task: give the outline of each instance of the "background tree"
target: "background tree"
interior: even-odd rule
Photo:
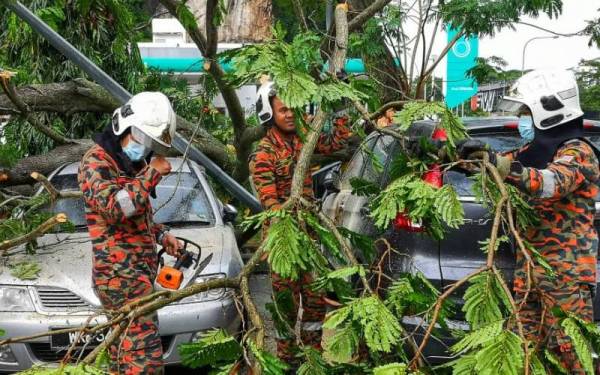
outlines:
[[[585,111],[596,112],[600,112],[600,60],[582,60],[577,68],[575,72],[580,90],[580,97],[582,109]]]

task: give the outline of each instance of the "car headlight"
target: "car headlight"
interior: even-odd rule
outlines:
[[[23,312],[31,312],[35,311],[34,305],[28,290],[26,287],[0,286],[0,311]]]
[[[198,293],[194,295],[185,298],[179,301],[179,304],[191,303],[204,302],[216,300],[223,298],[226,292],[226,288],[218,288]],[[206,274],[197,276],[193,283],[197,284],[216,279],[224,279],[227,275],[223,273],[218,273],[216,274]]]

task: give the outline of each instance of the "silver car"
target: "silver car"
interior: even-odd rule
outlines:
[[[85,223],[83,200],[79,198],[59,199],[49,210],[66,213],[75,227],[75,232],[50,233],[38,239],[35,255],[27,254],[24,247],[13,249],[8,259],[11,264],[24,260],[38,262],[41,268],[38,279],[25,281],[12,276],[6,264],[0,265],[0,329],[7,331],[3,338],[30,335],[63,328],[82,326],[101,306],[91,284],[92,248]],[[208,183],[203,169],[191,161],[174,158],[169,160],[172,164],[172,173],[161,180],[156,190],[157,198],[152,201],[155,222],[166,224],[176,236],[196,243],[201,249],[199,275],[192,267],[184,273],[184,283],[237,275],[242,268],[242,260],[235,239],[232,225],[236,212],[234,208],[219,201]],[[240,327],[240,319],[231,293],[226,290],[215,290],[190,297],[158,310],[159,327],[166,365],[179,363],[178,344],[189,342],[206,330],[217,327],[224,328],[233,333]],[[0,372],[11,372],[62,360],[68,346],[76,340],[76,334],[64,334],[35,339],[24,342],[0,346]],[[78,164],[74,163],[61,167],[50,176],[51,182],[61,191],[78,190],[77,177]],[[74,357],[83,356],[104,338],[101,334],[94,337],[83,337],[76,343],[77,351]],[[105,321],[105,316],[91,318],[88,324]],[[165,264],[172,264],[175,260],[165,255]],[[197,251],[190,244],[189,251]],[[205,258],[211,262],[202,262]]]

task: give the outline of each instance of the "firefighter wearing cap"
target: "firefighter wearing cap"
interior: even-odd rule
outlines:
[[[532,287],[528,291],[525,263],[522,253],[518,251],[514,288],[522,322],[529,340],[554,352],[570,374],[585,374],[574,350],[573,343],[559,325],[560,317],[554,315],[555,308],[571,313],[588,322],[593,322],[592,296],[596,286],[596,265],[598,238],[594,225],[595,199],[599,191],[598,184],[600,176],[597,149],[584,138],[583,125],[583,113],[580,108],[577,84],[571,72],[554,70],[540,70],[528,73],[518,80],[502,103],[502,108],[520,114],[519,131],[523,138],[529,142],[521,149],[507,154],[496,155],[488,151],[491,161],[496,164],[501,175],[506,176],[506,181],[518,188],[529,197],[530,203],[539,217],[539,223],[529,228],[521,228],[524,238],[540,253],[553,269],[555,276],[537,264],[532,271]],[[474,157],[473,151],[490,150],[487,146],[475,140],[469,140],[458,147],[461,156],[468,159]]]
[[[150,197],[162,177],[170,172],[171,166],[163,156],[157,156],[150,160],[152,152],[162,155],[171,145],[171,140],[175,134],[176,118],[168,99],[163,94],[155,92],[143,92],[132,97],[129,102],[115,111],[111,122],[103,132],[94,137],[95,145],[85,154],[79,168],[78,179],[85,203],[86,218],[93,249],[93,286],[104,308],[108,310],[115,310],[134,300],[152,293],[157,270],[156,243],[161,244],[169,254],[176,256],[181,246],[176,238],[167,232],[163,226],[153,223]],[[110,371],[116,374],[151,374],[162,373],[162,350],[156,313],[151,313],[129,322],[121,336],[109,348],[111,360]]]
[[[279,208],[290,196],[294,168],[298,160],[303,144],[296,132],[295,117],[293,110],[285,105],[276,95],[275,84],[267,81],[258,89],[256,110],[261,123],[267,127],[267,133],[259,143],[250,161],[251,178],[262,205],[266,210]],[[305,273],[296,281],[283,278],[272,272],[272,286],[276,294],[291,292],[294,306],[292,310],[281,308],[290,326],[295,327],[300,300],[302,304],[301,329],[301,339],[304,344],[320,349],[322,330],[322,324],[325,314],[325,305],[323,296],[312,291],[309,285],[312,281],[310,273]],[[322,134],[316,147],[316,152],[327,154],[343,148],[350,133],[347,125],[347,117],[336,118],[331,134]],[[280,333],[277,342],[277,355],[292,366],[299,364],[295,356],[297,349],[295,340]],[[309,199],[313,199],[312,180],[311,176],[308,172],[304,180],[303,195]]]

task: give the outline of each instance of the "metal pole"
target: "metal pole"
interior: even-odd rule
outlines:
[[[524,75],[525,65],[525,55],[528,44],[534,40],[545,39],[556,39],[560,36],[543,36],[539,37],[534,37],[528,40],[525,44],[523,48],[522,55],[522,67],[521,72],[522,70],[522,76]]]
[[[112,95],[123,105],[132,95],[124,88],[67,41],[47,25],[27,8],[17,1],[0,1],[47,40],[54,47],[85,72],[95,81]],[[177,134],[173,142],[173,147],[183,154],[187,147],[190,159],[202,165],[212,177],[225,187],[232,195],[246,205],[255,213],[262,211],[261,203],[241,185],[227,174],[216,164],[179,134]]]

